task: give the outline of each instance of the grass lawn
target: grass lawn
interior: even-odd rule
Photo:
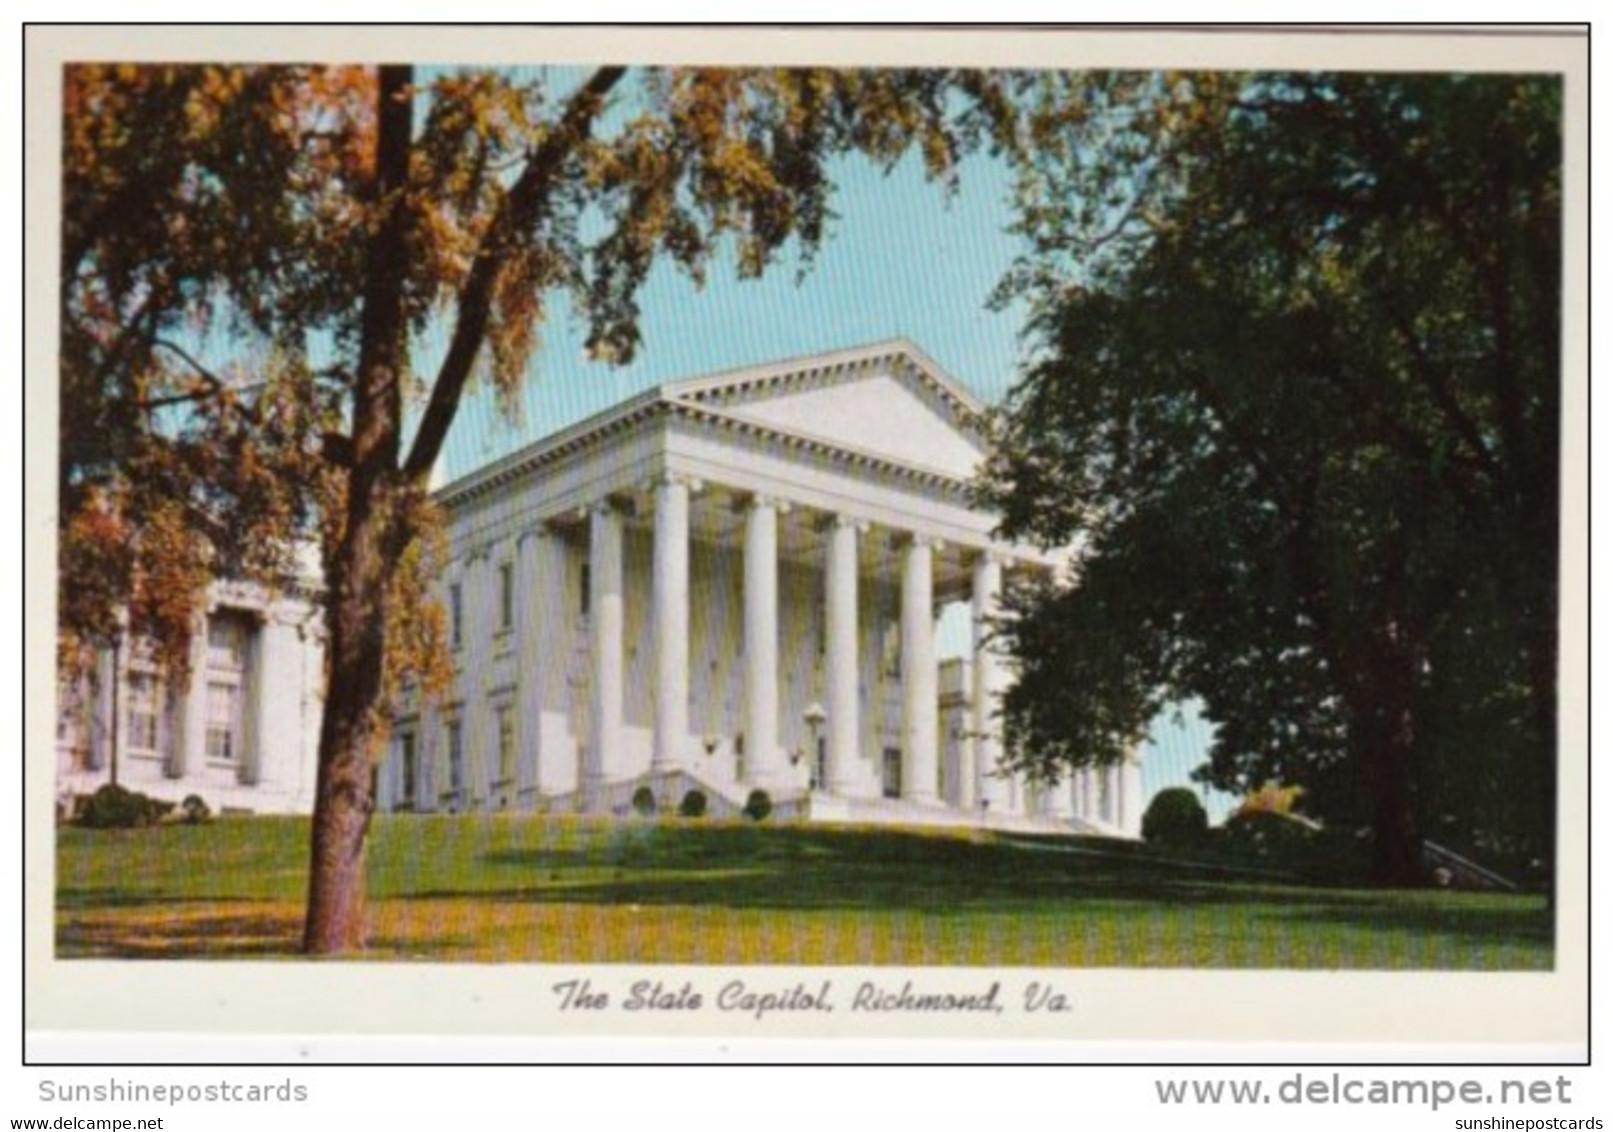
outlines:
[[[387,960],[764,964],[853,964],[1220,968],[1549,969],[1552,963],[1551,919],[1541,896],[1322,888],[1157,856],[1144,846],[1089,839],[802,825],[663,821],[616,823],[563,816],[376,816],[369,846],[371,958]],[[306,881],[307,818],[234,817],[203,826],[176,825],[130,832],[58,831],[56,940],[60,957],[268,958],[295,957]]]

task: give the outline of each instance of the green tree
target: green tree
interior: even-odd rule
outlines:
[[[65,660],[131,632],[149,636],[178,668],[209,578],[227,574],[284,585],[309,539],[320,545],[328,662],[304,947],[318,954],[363,946],[365,837],[372,805],[372,771],[385,746],[390,691],[406,672],[439,679],[441,612],[425,599],[436,526],[426,487],[461,402],[477,381],[489,381],[508,402],[527,373],[549,301],[563,292],[588,325],[590,350],[604,361],[628,361],[639,345],[636,293],[657,260],[670,261],[699,281],[727,241],[743,276],[759,274],[791,245],[809,262],[832,216],[829,161],[856,152],[888,166],[917,148],[930,175],[950,181],[966,149],[1010,140],[1012,114],[1002,78],[984,72],[678,69],[629,72],[619,67],[535,79],[489,70],[448,73],[421,83],[410,67],[71,66],[66,73],[62,285],[61,609]],[[416,341],[428,327],[446,327],[448,346],[432,373],[416,373]]]
[[[1416,879],[1424,833],[1455,828],[1550,859],[1555,830],[1561,220],[1561,83],[1545,76],[1087,75],[1049,81],[1034,121],[1043,146],[1024,167],[1021,228],[1033,247],[1004,288],[1030,299],[1040,349],[998,423],[1000,448],[985,491],[1011,533],[1076,547],[1075,583],[1022,588],[1003,629],[1023,668],[1005,707],[1024,762],[1041,771],[1115,757],[1171,699],[1199,697],[1217,728],[1207,778],[1242,793],[1271,781],[1305,785],[1308,808],[1334,822],[1371,827],[1376,876],[1391,884]]]

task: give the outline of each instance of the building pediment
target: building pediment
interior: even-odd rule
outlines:
[[[899,341],[671,385],[662,390],[667,399],[736,418],[774,433],[793,436],[867,457],[964,480],[973,476],[986,452],[975,421],[984,407],[913,345]]]

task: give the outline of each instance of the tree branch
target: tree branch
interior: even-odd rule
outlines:
[[[534,152],[488,228],[457,301],[458,313],[450,344],[432,388],[431,396],[403,469],[404,478],[424,481],[438,458],[488,329],[495,284],[515,241],[533,225],[559,175],[563,159],[588,136],[608,94],[625,73],[625,67],[599,68],[569,101],[558,123]]]
[[[220,404],[233,408],[254,424],[261,423],[261,418],[255,409],[235,400],[234,395],[266,387],[267,382],[256,382],[238,385],[232,385],[216,375],[182,347],[166,339],[154,338],[151,343],[153,348],[162,348],[176,355],[190,368],[206,387],[168,396],[145,399],[136,402],[137,407],[149,411],[169,406],[218,397]]]
[[[1472,418],[1465,413],[1451,390],[1435,371],[1423,345],[1407,318],[1404,308],[1391,305],[1387,312],[1413,358],[1418,378],[1438,409],[1472,452],[1476,459],[1495,481],[1498,488],[1505,488],[1504,470],[1484,440]]]

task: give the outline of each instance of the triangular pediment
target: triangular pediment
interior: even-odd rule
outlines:
[[[985,453],[972,419],[981,407],[965,390],[910,346],[904,345],[800,360],[792,364],[681,384],[667,391],[673,396],[782,433],[800,436],[859,453],[960,478],[973,477]]]

